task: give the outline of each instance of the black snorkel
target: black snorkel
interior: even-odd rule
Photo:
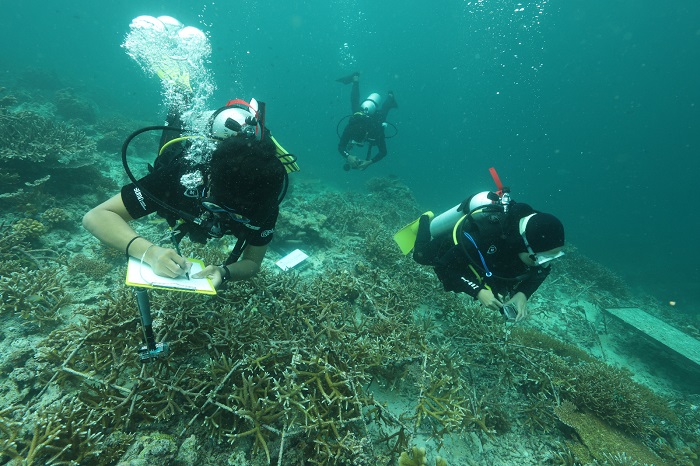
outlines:
[[[289,181],[287,165],[291,165],[296,163],[296,157],[289,154],[292,158],[288,161],[284,161],[277,157],[280,162],[285,168],[284,180],[282,190],[277,200],[277,206],[281,204],[285,197],[288,189]],[[258,101],[258,122],[261,133],[260,139],[264,140],[266,135],[265,130],[266,132],[266,103],[262,101]]]
[[[262,141],[265,137],[265,131],[266,109],[266,103],[261,101],[258,101],[258,107],[259,123],[261,134],[260,140],[261,139]]]

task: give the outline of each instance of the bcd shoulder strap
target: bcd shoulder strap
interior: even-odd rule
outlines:
[[[479,236],[483,238],[505,238],[505,226],[506,214],[502,206],[498,205],[488,205],[474,210],[467,215],[467,221],[463,228],[472,231],[478,232]]]

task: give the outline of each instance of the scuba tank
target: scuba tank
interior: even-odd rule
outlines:
[[[446,234],[451,233],[455,226],[461,218],[481,207],[489,205],[500,204],[504,205],[504,210],[507,210],[507,205],[504,201],[510,202],[510,196],[506,199],[505,195],[502,197],[496,193],[488,191],[484,191],[473,195],[459,204],[437,216],[430,222],[430,233],[433,238]]]
[[[362,103],[360,106],[363,112],[368,115],[372,115],[377,112],[377,110],[381,107],[382,101],[381,96],[377,93],[371,93]]]
[[[448,234],[453,234],[455,227],[476,210],[483,207],[495,206],[504,213],[507,213],[512,202],[509,188],[503,186],[494,168],[489,169],[496,184],[498,191],[483,191],[469,197],[459,204],[435,217],[431,211],[423,213],[430,218],[430,237],[434,238]],[[420,218],[401,228],[393,237],[404,255],[414,249],[419,228]]]

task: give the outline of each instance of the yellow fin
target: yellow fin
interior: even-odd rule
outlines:
[[[163,81],[181,86],[184,90],[192,91],[189,71],[186,66],[182,66],[175,60],[166,58],[162,60],[162,62],[154,66],[154,71],[159,78]]]
[[[408,254],[414,247],[417,235],[420,217],[419,218],[403,227],[393,236],[394,240],[398,245],[404,255]],[[434,215],[432,211],[428,211],[421,215],[428,215],[432,221]]]
[[[288,173],[299,171],[300,169],[296,161],[296,157],[288,153],[277,141],[274,137],[270,136],[270,138],[276,147],[276,153],[277,157],[284,165],[287,172]]]

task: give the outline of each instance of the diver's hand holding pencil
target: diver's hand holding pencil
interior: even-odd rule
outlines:
[[[173,249],[150,245],[143,255],[143,261],[149,265],[155,274],[165,277],[173,278],[185,276],[189,279],[189,271],[192,264],[179,254]]]

